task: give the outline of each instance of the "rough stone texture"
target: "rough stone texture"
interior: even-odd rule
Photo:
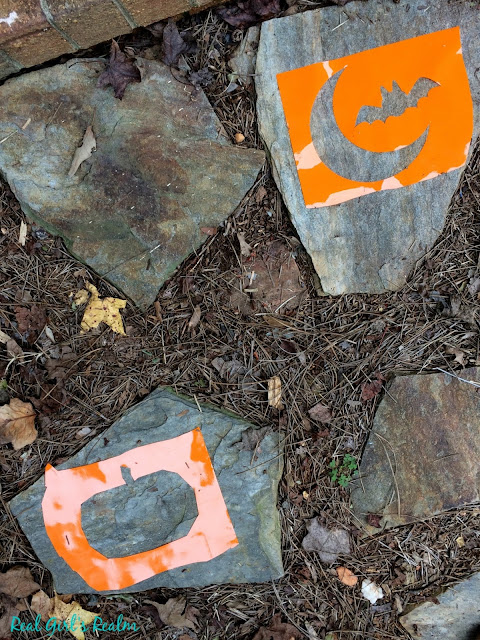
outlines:
[[[235,147],[227,139],[205,95],[200,90],[192,99],[190,86],[174,80],[168,67],[153,61],[141,60],[143,81],[128,87],[122,101],[115,99],[111,88],[96,88],[99,73],[105,66],[98,62],[56,66],[9,80],[0,89],[0,137],[17,132],[0,146],[0,168],[27,215],[52,232],[62,236],[73,254],[111,281],[140,306],[145,306],[154,300],[160,286],[182,260],[207,238],[200,228],[217,226],[231,213],[254,182],[264,159],[263,152]],[[67,175],[75,150],[81,142],[86,129],[92,123],[98,149],[71,178]],[[33,121],[24,131],[20,129],[28,117]]]
[[[480,368],[469,368],[459,373],[461,380],[443,373],[400,377],[396,378],[378,407],[371,432],[359,468],[360,480],[355,481],[351,497],[354,513],[371,533],[379,531],[366,525],[366,514],[381,514],[380,526],[387,528],[430,517],[445,510],[480,501]]]
[[[480,572],[470,578],[449,589],[442,594],[437,595],[438,604],[432,601],[426,602],[418,606],[399,620],[413,638],[420,640],[477,640],[480,633]]]
[[[377,192],[336,205],[306,209],[300,186],[276,78],[277,74],[318,62],[331,60],[383,45],[454,26],[460,25],[464,60],[468,71],[475,115],[474,140],[479,130],[480,83],[474,72],[480,65],[480,49],[478,45],[480,14],[472,3],[446,3],[441,0],[430,1],[426,12],[424,0],[400,0],[399,4],[375,0],[352,2],[344,7],[330,7],[265,22],[262,26],[255,77],[260,132],[271,155],[274,175],[301,239],[311,257],[325,292],[335,295],[351,292],[367,292],[376,293],[401,288],[415,262],[435,241],[442,231],[448,206],[462,173],[459,169],[412,186]],[[349,159],[338,156],[338,161],[343,162],[346,173],[351,168]],[[325,129],[324,140],[328,139],[330,131]]]
[[[252,426],[232,415],[203,406],[200,413],[196,404],[165,390],[157,389],[105,432],[95,438],[71,459],[56,468],[63,469],[84,465],[115,456],[135,447],[175,437],[200,426],[239,544],[214,559],[161,573],[123,591],[140,591],[160,586],[173,588],[221,583],[263,582],[280,577],[283,572],[281,555],[279,518],[276,506],[278,483],[282,472],[281,439],[278,433],[266,433],[253,453],[242,446],[242,434]],[[159,471],[133,482],[124,476],[127,485],[94,496],[82,506],[82,526],[91,545],[102,553],[112,557],[145,551],[186,534],[196,516],[196,505],[191,488],[176,474]],[[87,593],[93,591],[56,553],[45,531],[40,504],[45,491],[43,476],[34,485],[11,501],[10,506],[43,564],[53,573],[57,593]]]
[[[128,32],[137,27],[146,25],[188,11],[198,11],[218,3],[221,0],[12,0],[3,0],[0,7],[0,53],[0,79],[6,77],[23,66],[31,66],[79,49],[90,46]],[[11,57],[11,64],[3,64],[1,57]]]

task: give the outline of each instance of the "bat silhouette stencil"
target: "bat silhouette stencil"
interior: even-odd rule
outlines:
[[[370,124],[376,120],[380,120],[384,121],[391,116],[400,116],[409,108],[416,108],[417,104],[420,99],[428,96],[429,90],[439,85],[428,78],[423,77],[418,79],[409,93],[404,92],[394,80],[391,92],[381,86],[382,102],[381,107],[366,105],[361,108],[358,114],[356,122],[357,125],[362,122],[366,122]]]
[[[348,200],[376,192],[409,186],[459,168],[465,164],[473,131],[473,108],[468,79],[462,54],[460,29],[455,27],[364,51],[341,58],[321,62],[278,74],[277,80],[300,184],[306,208],[315,208],[336,205]]]

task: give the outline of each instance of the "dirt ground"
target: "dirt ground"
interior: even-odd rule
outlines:
[[[81,310],[73,310],[70,295],[89,279],[103,295],[124,296],[68,254],[60,240],[30,224],[25,248],[17,242],[23,213],[6,185],[1,188],[0,328],[18,341],[26,357],[12,359],[0,345],[0,377],[8,381],[8,396],[35,402],[39,438],[31,445],[16,452],[9,446],[1,446],[0,555],[2,572],[17,564],[29,567],[37,582],[52,596],[52,583],[8,509],[8,501],[40,477],[46,464],[66,460],[158,385],[166,385],[233,411],[258,425],[281,431],[285,441],[285,468],[278,499],[283,535],[284,578],[269,585],[217,585],[201,589],[164,590],[121,596],[76,596],[84,607],[113,621],[120,613],[138,625],[140,631],[102,634],[102,638],[173,640],[183,635],[201,640],[250,639],[278,613],[310,640],[323,639],[329,631],[335,640],[410,638],[397,622],[401,611],[480,569],[480,509],[475,506],[362,539],[350,509],[349,490],[331,483],[328,464],[348,452],[359,460],[382,393],[367,401],[361,401],[362,385],[381,373],[387,381],[396,375],[433,372],[439,368],[458,373],[462,367],[452,350],[459,350],[465,366],[480,365],[478,298],[472,283],[480,273],[480,148],[478,144],[451,207],[445,229],[433,249],[419,262],[400,291],[383,295],[322,296],[309,259],[299,243],[267,164],[253,189],[217,234],[209,238],[196,255],[191,255],[158,293],[159,307],[142,312],[129,303],[123,315],[128,336],[120,337],[107,328],[80,335]],[[245,146],[263,148],[256,126],[254,89],[240,86],[231,91],[226,62],[246,30],[232,28],[212,10],[184,19],[178,24],[191,35],[197,49],[186,56],[194,71],[208,66],[213,78],[205,90],[229,136],[242,132]],[[243,316],[228,303],[242,257],[238,247],[237,232],[259,253],[273,240],[284,240],[295,255],[308,293],[299,307],[284,314],[279,324],[260,313]],[[362,597],[359,589],[341,584],[335,571],[301,546],[307,520],[318,515],[327,525],[344,527],[350,533],[353,551],[343,562],[361,579],[370,578],[383,587],[386,597],[373,606]],[[45,310],[63,372],[53,375],[46,364],[51,347],[44,335],[20,336],[16,312],[19,303]],[[198,611],[196,631],[164,628],[145,599],[161,602],[180,594]],[[253,392],[238,379],[225,380],[211,363],[217,357],[240,361],[258,386]],[[267,404],[267,381],[276,374],[282,380],[284,410],[278,411]],[[139,53],[158,45],[146,29],[118,41]],[[308,410],[319,401],[330,407],[334,419],[326,426],[308,418]],[[186,327],[196,305],[202,309],[201,321],[192,332]],[[107,43],[89,54],[105,55]],[[77,434],[84,426],[91,430],[84,438]],[[461,549],[456,541],[461,535],[466,543]],[[302,3],[306,10],[321,3]],[[32,620],[30,612],[24,612],[21,619]],[[15,637],[32,638],[32,634],[22,633]],[[53,637],[72,637],[65,631]]]

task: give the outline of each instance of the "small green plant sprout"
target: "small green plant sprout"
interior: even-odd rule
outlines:
[[[330,470],[329,474],[333,484],[337,483],[343,488],[347,487],[352,478],[352,474],[358,467],[356,458],[350,454],[345,454],[341,463],[340,463],[339,459],[332,460],[329,465]]]

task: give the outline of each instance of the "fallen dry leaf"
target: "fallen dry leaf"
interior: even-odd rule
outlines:
[[[34,410],[31,404],[23,402],[16,398],[12,398],[9,404],[0,407],[0,444],[6,444],[11,443],[15,451],[35,441],[38,435],[34,424],[36,415]]]
[[[18,331],[29,344],[33,344],[37,339],[47,322],[47,316],[44,308],[34,303],[30,308],[19,306],[15,306],[15,314],[18,325]]]
[[[169,20],[163,31],[162,54],[162,62],[168,66],[177,66],[180,56],[187,51],[188,46],[181,36],[175,23],[173,20]]]
[[[321,560],[326,563],[332,563],[336,561],[339,554],[350,554],[350,543],[348,533],[342,529],[328,529],[320,524],[318,518],[313,518],[306,524],[308,533],[304,538],[302,542],[303,548],[308,551],[316,551],[319,555]]]
[[[281,380],[277,375],[268,380],[268,404],[274,408],[279,410],[283,409],[282,396],[282,389]]]
[[[200,230],[203,233],[207,235],[212,236],[216,235],[217,231],[217,227],[201,227]]]
[[[31,609],[36,613],[40,615],[42,620],[46,622],[49,618],[51,614],[53,608],[51,600],[52,600],[42,589],[32,595],[31,605]]]
[[[5,573],[0,573],[0,592],[9,596],[17,598],[24,598],[29,596],[40,588],[38,584],[34,580],[29,569],[27,567],[19,566],[14,566]]]
[[[317,420],[323,423],[328,423],[332,420],[332,415],[330,409],[326,406],[321,403],[317,403],[315,406],[308,410],[308,414],[312,419]]]
[[[279,0],[238,0],[233,6],[223,7],[217,10],[218,14],[229,24],[237,28],[248,27],[262,20],[266,20],[275,16],[281,11]]]
[[[27,226],[25,222],[21,221],[19,233],[19,243],[21,246],[25,246],[27,233]]]
[[[385,377],[381,373],[377,372],[375,375],[376,379],[369,383],[365,383],[362,385],[361,398],[364,402],[365,401],[372,399],[379,394],[382,389],[383,382],[385,381]]]
[[[2,640],[6,640],[11,637],[11,630],[13,617],[18,615],[21,610],[17,607],[20,603],[13,598],[0,594],[0,610],[3,612],[0,616],[0,637]]]
[[[339,580],[344,584],[348,586],[354,586],[358,583],[358,578],[352,571],[345,567],[337,567],[336,570]]]
[[[23,359],[24,353],[22,349],[14,339],[9,337],[7,334],[0,330],[0,343],[4,343],[6,347],[7,355],[11,358],[16,358]]]
[[[297,308],[306,294],[306,289],[302,283],[302,277],[291,251],[287,245],[281,241],[275,241],[255,246],[255,256],[251,256],[239,269],[237,281],[229,296],[229,305],[245,315],[250,315],[260,312],[284,314],[290,310]]]
[[[281,621],[281,614],[274,615],[270,624],[268,627],[260,627],[260,628],[255,635],[252,640],[296,640],[301,638],[302,634],[290,623],[285,623]]]
[[[254,428],[250,428],[242,432],[242,449],[250,451],[255,451],[264,437],[269,431],[271,427],[265,426],[266,427]]]
[[[451,355],[455,355],[454,362],[456,362],[463,366],[465,365],[465,360],[466,354],[463,350],[453,347],[448,347],[446,350],[446,354]]]
[[[87,611],[82,608],[80,604],[75,601],[66,604],[56,593],[55,597],[51,599],[52,610],[49,617],[54,617],[60,622],[65,622],[70,633],[78,640],[85,640],[85,636],[82,627],[86,627],[92,623],[98,614]]]
[[[93,133],[92,127],[88,126],[85,132],[81,146],[76,149],[73,158],[71,166],[68,173],[68,177],[73,177],[76,173],[82,163],[86,160],[91,157],[92,151],[96,149],[96,140]]]
[[[119,46],[115,40],[112,40],[109,63],[107,63],[107,67],[98,78],[97,87],[102,88],[110,85],[113,87],[115,97],[121,100],[129,83],[139,83],[141,79],[140,71],[136,65],[134,59],[128,57],[121,51]]]
[[[21,361],[24,357],[24,353],[22,349],[14,339],[10,338],[6,343],[6,347],[7,355],[11,358],[17,358]]]
[[[55,379],[58,383],[67,379],[75,369],[78,364],[78,357],[69,346],[66,345],[61,347],[57,353],[57,357],[48,358],[45,363],[45,367],[48,373],[48,378],[53,380]]]
[[[246,242],[245,237],[245,233],[239,232],[238,231],[237,236],[240,246],[241,255],[245,257],[249,257],[251,254],[252,247]]]
[[[115,332],[125,335],[122,318],[119,310],[126,307],[126,300],[119,299],[111,297],[100,298],[97,288],[92,284],[87,282],[85,285],[86,289],[81,290],[75,295],[74,299],[75,305],[82,305],[88,298],[88,291],[91,294],[81,322],[81,333],[97,327],[103,322],[109,326]]]
[[[201,318],[201,307],[198,305],[194,307],[194,311],[188,323],[188,327],[190,331],[191,330],[195,328],[199,323]]]
[[[215,79],[212,73],[207,67],[203,67],[197,71],[189,71],[187,75],[188,77],[188,81],[196,88],[205,87],[209,85]]]
[[[186,605],[186,599],[180,596],[176,598],[171,598],[164,604],[160,604],[150,600],[145,600],[145,602],[155,607],[158,612],[160,618],[165,625],[174,627],[179,629],[188,628],[195,630],[195,625],[191,620],[186,617],[184,613]]]
[[[246,369],[242,362],[235,358],[227,361],[220,357],[218,357],[213,359],[211,363],[213,367],[217,370],[219,374],[223,379],[230,380],[235,380],[241,377],[246,373]]]
[[[375,528],[381,528],[381,526],[380,521],[382,517],[380,514],[368,513],[367,516],[367,524]]]

